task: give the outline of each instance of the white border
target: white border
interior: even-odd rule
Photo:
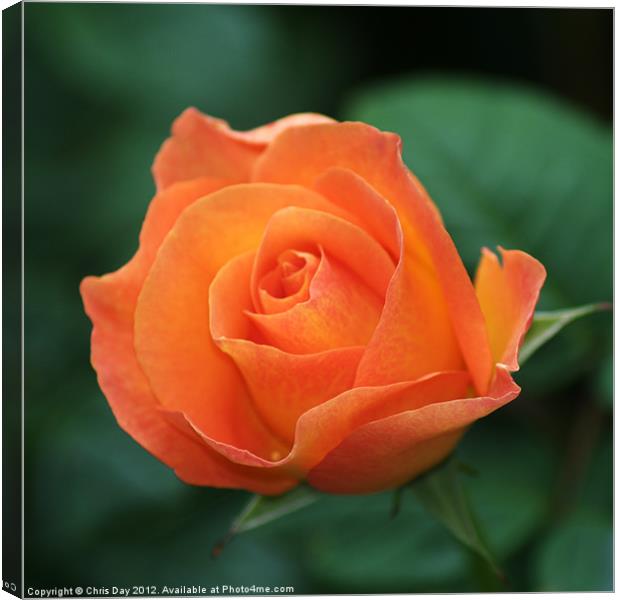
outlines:
[[[133,0],[132,3],[156,4],[226,4],[291,5],[384,6],[424,7],[523,8],[591,8],[616,9],[616,1],[600,0],[591,4],[574,0],[552,1],[510,0],[510,2],[492,2],[480,0],[453,0],[449,3],[438,0],[428,0],[421,2],[406,0],[376,1],[366,0],[315,0],[308,2],[273,0],[267,2],[259,0],[244,0],[243,2],[187,0],[180,2],[168,2],[164,0]],[[24,273],[25,267],[24,240],[24,149],[24,79],[25,75],[24,54],[25,7],[22,2],[21,63],[21,144],[21,296],[21,321],[20,325],[22,349],[21,364],[21,444],[21,504],[22,562],[21,566],[22,584],[22,598],[25,590],[25,548],[24,477],[25,441],[25,397],[24,393],[25,367],[24,363],[25,301]],[[617,28],[617,14],[614,9],[613,23],[614,27],[614,119],[613,128],[615,141],[615,119],[619,106],[619,101],[616,92],[616,66],[618,62],[618,51],[615,41],[615,32]],[[615,239],[618,224],[616,211],[614,211],[614,297],[619,297],[620,284],[615,276],[618,256]],[[617,380],[619,365],[615,360],[615,352],[620,331],[620,324],[614,317],[614,385]],[[614,446],[614,486],[615,502],[620,496],[620,488],[616,474],[618,455],[616,446]],[[580,593],[578,598],[586,600],[597,600],[605,596],[616,595],[612,593],[599,592],[595,593]],[[614,574],[618,572],[620,560],[616,551],[616,539],[614,535]],[[552,597],[562,599],[573,599],[576,593],[554,593]],[[468,597],[482,600],[499,594],[467,594]],[[15,4],[15,0],[0,0],[0,8],[3,10]],[[519,593],[511,593],[509,597],[517,599],[526,598],[531,594]],[[354,598],[360,595],[344,595],[336,596],[326,595],[321,598]],[[2,324],[2,284],[0,280],[0,331]],[[614,151],[614,174],[619,169],[620,160]],[[614,415],[614,434],[617,429],[620,418],[616,409]],[[15,597],[0,589],[0,600]],[[432,594],[416,594],[417,599],[434,598]],[[378,598],[389,598],[395,595],[369,595]],[[0,530],[2,525],[2,502],[0,498]],[[617,191],[617,181],[614,177],[614,199]],[[77,0],[82,2],[96,2],[102,0]],[[106,0],[110,2],[126,3],[121,0]],[[28,0],[28,2],[44,2],[47,0]],[[2,248],[0,243],[0,266],[2,259]],[[0,412],[0,442],[2,417]],[[0,565],[3,551],[0,546]],[[2,375],[2,366],[0,362],[0,379]],[[542,593],[537,595],[547,596],[551,594]],[[0,227],[2,224],[2,216],[0,212]],[[0,80],[0,96],[2,91],[2,85]],[[0,162],[2,157],[2,151],[0,146]],[[256,598],[270,598],[263,596],[256,596]],[[66,2],[72,2],[76,0],[62,0]],[[3,105],[0,98],[0,111]],[[2,52],[0,47],[0,60]]]

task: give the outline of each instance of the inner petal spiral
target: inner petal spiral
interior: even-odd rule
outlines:
[[[278,257],[276,266],[262,277],[258,285],[258,306],[254,306],[256,311],[271,314],[282,312],[301,302],[308,300],[310,283],[319,265],[319,257],[310,252],[299,251],[290,249],[281,253]]]
[[[287,298],[273,298],[274,301],[291,301],[291,306],[285,310],[268,313],[245,311],[260,333],[261,339],[285,351],[293,353],[314,353],[337,348],[365,345],[371,337],[380,316],[383,303],[382,298],[360,280],[358,276],[339,261],[330,256],[320,247],[321,258],[314,257],[306,262],[295,253],[283,253],[277,267],[266,275],[273,284],[274,273],[281,276],[285,273],[283,280],[299,275],[299,281],[285,283],[281,281],[278,290],[284,290],[286,285],[291,285],[292,291],[299,282],[303,285]]]

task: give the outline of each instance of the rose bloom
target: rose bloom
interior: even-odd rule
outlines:
[[[296,114],[249,132],[233,132],[225,122],[189,108],[176,120],[152,167],[157,190],[145,218],[136,255],[116,273],[84,279],[80,287],[85,309],[93,323],[92,360],[101,387],[121,427],[186,482],[197,485],[245,489],[264,494],[279,494],[303,482],[330,493],[368,493],[401,485],[445,459],[473,422],[514,399],[520,391],[509,373],[518,369],[518,349],[531,320],[546,272],[540,263],[520,250],[501,250],[501,259],[484,248],[473,285],[438,212],[422,185],[402,163],[399,137],[358,122],[338,122],[316,114]]]

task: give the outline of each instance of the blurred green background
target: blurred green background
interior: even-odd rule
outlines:
[[[465,483],[488,541],[508,575],[508,588],[501,588],[481,563],[425,514],[412,495],[405,496],[400,516],[389,519],[391,496],[330,497],[278,523],[238,536],[216,561],[209,554],[249,496],[242,492],[195,488],[185,485],[118,428],[89,365],[90,324],[83,312],[77,286],[82,276],[114,271],[135,252],[141,222],[154,189],[149,166],[174,117],[189,105],[228,120],[236,129],[251,128],[297,110],[324,112],[338,118],[364,120],[403,136],[405,158],[437,203],[471,273],[482,245],[522,248],[540,259],[549,271],[542,306],[553,309],[612,298],[612,10],[573,10],[26,3],[25,10],[25,195],[26,586],[81,585],[290,585],[299,593],[475,591],[606,590],[612,589],[612,318],[605,313],[574,324],[534,357],[517,376],[524,389],[518,400],[473,427],[457,452],[480,472]]]

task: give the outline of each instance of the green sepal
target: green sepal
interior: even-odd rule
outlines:
[[[573,308],[550,311],[539,311],[535,313],[531,327],[527,333],[519,354],[519,362],[521,365],[530,358],[535,351],[556,335],[567,325],[579,318],[598,312],[606,310],[611,310],[612,306],[608,303],[596,303]]]
[[[489,549],[482,536],[477,522],[460,479],[459,472],[468,471],[456,458],[452,457],[439,465],[412,482],[411,487],[414,494],[427,511],[452,533],[459,541],[482,558],[489,566],[500,580],[505,581],[505,577],[497,565]]]
[[[232,540],[235,535],[255,529],[312,504],[320,498],[320,494],[303,484],[288,492],[278,496],[265,496],[257,494],[253,495],[241,512],[233,522],[225,537],[213,548],[212,553],[214,557],[218,556],[226,544]]]

